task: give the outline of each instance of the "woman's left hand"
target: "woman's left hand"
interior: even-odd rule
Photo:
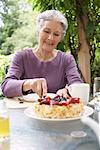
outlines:
[[[59,89],[56,93],[57,95],[62,96],[66,98],[69,98],[70,97],[68,93],[68,90],[65,88],[61,89]]]

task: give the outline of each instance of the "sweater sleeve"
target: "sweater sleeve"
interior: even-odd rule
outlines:
[[[68,83],[68,85],[75,83],[82,83],[83,82],[78,71],[78,69],[74,58],[71,54],[67,54],[66,56],[65,63],[66,64],[65,67],[66,65],[65,70],[65,75],[67,79]]]
[[[3,96],[10,97],[14,97],[23,95],[22,90],[22,86],[25,80],[23,80],[22,75],[23,77],[24,69],[23,56],[21,52],[17,52],[19,53],[16,53],[14,58],[9,69],[5,79],[1,86],[3,94],[5,95]]]

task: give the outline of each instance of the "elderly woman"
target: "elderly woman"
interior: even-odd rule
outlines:
[[[72,55],[68,53],[69,54],[67,54],[56,49],[57,45],[61,41],[65,34],[68,26],[67,21],[63,14],[60,12],[56,10],[48,10],[39,14],[37,18],[38,40],[38,45],[33,48],[30,48],[16,53],[9,70],[6,76],[5,80],[2,85],[2,90],[5,96],[8,97],[22,96],[22,95],[34,92],[36,93],[41,97],[47,93],[47,92],[52,93],[56,93],[60,95],[61,96],[68,97],[67,88],[66,90],[67,85],[73,84],[74,83],[78,83],[82,82],[82,81],[78,72],[76,64],[74,59]]]

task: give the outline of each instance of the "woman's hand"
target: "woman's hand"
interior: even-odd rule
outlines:
[[[26,91],[31,90],[39,95],[39,97],[43,97],[42,96],[47,94],[47,83],[45,79],[46,78],[34,78],[36,79],[32,79],[26,80],[23,84],[23,91]]]
[[[61,89],[59,89],[56,93],[57,95],[62,96],[66,98],[72,97],[69,95],[69,94],[67,89],[65,88]]]

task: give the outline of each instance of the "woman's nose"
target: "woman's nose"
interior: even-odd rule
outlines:
[[[54,37],[53,33],[50,33],[48,37],[48,39],[53,39]]]

